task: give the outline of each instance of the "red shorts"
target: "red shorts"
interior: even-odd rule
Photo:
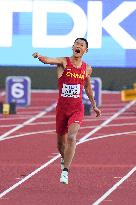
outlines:
[[[68,132],[68,127],[73,123],[78,123],[80,125],[83,119],[84,115],[84,106],[82,105],[78,106],[80,107],[75,107],[74,109],[69,106],[68,107],[64,106],[65,107],[58,105],[57,104],[56,111],[56,130],[57,134],[62,135]]]

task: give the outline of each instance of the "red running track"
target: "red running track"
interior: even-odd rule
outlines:
[[[52,93],[32,93],[32,104],[27,108],[17,108],[17,114],[4,118],[0,115],[0,192],[0,205],[63,205],[95,205],[99,204],[108,205],[131,205],[136,204],[136,197],[135,193],[136,187],[136,162],[135,158],[136,154],[136,102],[121,103],[120,98],[120,94],[114,93],[103,93],[102,100],[102,117],[97,119],[92,111],[91,117],[86,115],[77,138],[77,145],[76,154],[72,164],[69,176],[69,185],[64,185],[59,183],[60,171],[60,160],[56,146],[55,123],[55,105],[57,96],[56,92]]]

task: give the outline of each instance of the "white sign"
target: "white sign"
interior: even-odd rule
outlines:
[[[133,13],[136,9],[136,1],[124,1],[117,7],[107,16],[103,19],[103,1],[88,1],[87,6],[87,16],[84,12],[81,7],[73,2],[67,1],[61,1],[33,0],[1,0],[0,3],[0,47],[11,47],[13,42],[12,43],[13,19],[13,12],[32,12],[33,19],[32,28],[32,46],[40,48],[60,48],[71,47],[74,40],[78,37],[87,35],[87,39],[89,43],[89,48],[102,48],[102,30],[105,29],[120,46],[125,49],[136,49],[136,40],[125,30],[121,27],[120,23]],[[47,35],[47,24],[48,26],[47,18],[47,14],[52,12],[57,13],[65,13],[69,15],[72,19],[74,25],[69,33],[65,35]]]

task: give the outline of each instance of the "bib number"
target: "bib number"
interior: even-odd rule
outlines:
[[[79,98],[80,96],[80,84],[75,85],[71,85],[63,84],[62,92],[61,95],[62,97],[66,97]]]

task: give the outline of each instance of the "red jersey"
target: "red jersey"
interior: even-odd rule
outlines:
[[[64,135],[62,134],[68,133],[68,127],[73,123],[77,123],[80,125],[82,121],[84,114],[84,107],[82,103],[82,91],[84,86],[84,82],[86,77],[86,63],[82,62],[82,64],[80,68],[75,68],[73,64],[71,63],[70,58],[66,58],[67,62],[67,65],[62,75],[58,80],[59,96],[58,103],[56,109],[56,132],[60,135]]]
[[[86,77],[86,63],[84,62],[83,61],[81,67],[76,68],[71,62],[69,57],[67,57],[66,60],[67,60],[67,64],[62,75],[58,80],[59,96],[59,98],[58,103],[62,105],[68,105],[74,107],[71,105],[81,105],[82,103],[82,91],[84,86],[84,82]]]

